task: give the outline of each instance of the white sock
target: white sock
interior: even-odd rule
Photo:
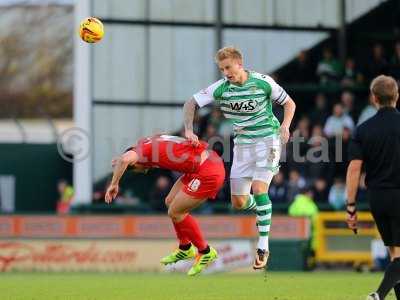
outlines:
[[[257,248],[260,249],[267,251],[269,251],[269,237],[267,236],[259,236],[258,245],[257,243]]]

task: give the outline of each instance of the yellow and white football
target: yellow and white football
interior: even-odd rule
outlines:
[[[83,20],[80,24],[79,30],[79,34],[82,40],[88,43],[96,43],[100,41],[103,37],[104,35],[104,27],[102,23],[99,19],[92,17],[88,17]]]

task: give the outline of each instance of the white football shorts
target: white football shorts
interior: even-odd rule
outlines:
[[[252,182],[256,180],[264,182],[269,185],[273,177],[279,170],[279,162],[281,154],[282,144],[279,136],[271,136],[257,141],[253,144],[238,144],[234,146],[233,153],[233,162],[230,175],[231,191],[231,195],[246,195],[250,194]]]

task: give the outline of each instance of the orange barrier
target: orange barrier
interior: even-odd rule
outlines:
[[[15,216],[0,216],[0,238],[174,238],[174,232],[170,219],[165,216],[45,216]],[[198,216],[199,221],[204,233],[207,238],[253,238],[257,236],[257,230],[255,224],[255,216]],[[307,218],[296,218],[285,216],[274,216],[272,220],[271,235],[271,239],[306,239],[310,238],[309,221]]]

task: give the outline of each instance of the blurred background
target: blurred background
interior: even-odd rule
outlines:
[[[120,194],[112,205],[104,205],[104,193],[111,174],[110,160],[133,144],[140,137],[156,133],[182,134],[182,105],[194,94],[221,77],[212,57],[220,47],[232,45],[242,49],[246,68],[271,75],[295,99],[297,110],[291,130],[293,137],[283,153],[280,172],[273,180],[269,193],[274,206],[271,246],[276,250],[270,267],[277,270],[304,270],[327,266],[383,269],[387,256],[368,212],[363,175],[358,195],[361,224],[359,237],[354,238],[344,225],[345,179],[348,142],[355,127],[373,115],[377,110],[370,104],[368,86],[372,78],[380,74],[389,74],[400,80],[400,2],[395,0],[148,0],[12,1],[0,0],[0,185],[0,236],[3,241],[18,241],[45,250],[50,238],[57,238],[60,245],[67,244],[83,251],[96,239],[98,252],[115,246],[120,251],[137,251],[119,265],[102,263],[80,267],[95,270],[99,268],[139,270],[159,270],[158,258],[173,245],[172,229],[166,216],[164,199],[179,174],[158,170],[146,175],[126,173]],[[229,184],[228,180],[215,201],[211,201],[197,210],[206,235],[213,239],[232,258],[214,268],[228,270],[249,266],[256,234],[253,217],[233,211],[230,204]],[[199,110],[195,118],[195,130],[201,138],[218,140],[214,147],[224,158],[229,176],[232,144],[231,129],[216,106]],[[77,34],[78,23],[87,16],[95,16],[105,24],[105,37],[100,43],[92,45],[83,43]],[[72,265],[42,264],[29,261],[6,269],[68,269]],[[143,264],[141,257],[154,256],[156,263]],[[275,114],[282,119],[282,108],[274,107]],[[319,158],[316,162],[308,159],[308,152]],[[118,243],[109,244],[109,238],[118,238]]]

